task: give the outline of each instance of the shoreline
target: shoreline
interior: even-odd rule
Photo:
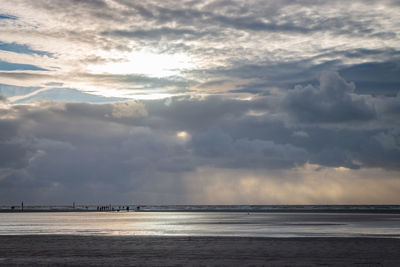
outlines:
[[[109,210],[101,211],[95,210],[73,209],[33,209],[26,209],[22,210],[0,210],[0,213],[37,213],[44,212],[42,213],[75,212],[97,212],[101,213],[106,212],[118,212],[122,213],[129,212],[146,212],[144,213],[153,212],[189,212],[187,213],[209,212],[213,213],[216,212],[239,213],[347,213],[366,214],[370,213],[377,214],[400,214],[400,210],[390,210],[356,209],[352,210],[346,209],[285,209],[263,210],[242,209],[242,210],[223,209],[219,210],[212,209],[192,210],[172,210],[159,209],[149,210],[134,210],[132,209],[128,211],[124,210]]]
[[[379,205],[151,205],[129,204],[87,205],[83,204],[76,205],[31,205],[22,206],[14,205],[0,205],[0,213],[40,212],[128,212],[203,212],[207,212],[211,213],[215,212],[250,213],[345,213],[396,214],[400,214],[400,205],[393,204]]]
[[[262,237],[225,237],[163,236],[89,236],[67,235],[28,235],[14,236],[6,235],[0,237],[0,265],[5,266],[27,265],[34,266],[53,265],[104,266],[115,265],[119,266],[136,265],[148,266],[195,265],[241,266],[245,265],[264,266],[315,266],[319,265],[342,266],[356,265],[379,266],[395,266],[400,264],[400,255],[398,251],[400,247],[400,239],[351,237],[347,238],[337,237],[268,238]]]

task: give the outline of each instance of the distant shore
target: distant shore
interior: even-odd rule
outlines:
[[[195,213],[202,212],[221,212],[242,213],[240,212],[247,213],[359,213],[366,214],[371,213],[378,214],[376,213],[387,214],[400,214],[400,210],[290,210],[284,209],[286,210],[264,210],[260,211],[248,210],[138,210],[140,211],[132,210],[128,212],[131,212],[182,212],[191,212]],[[89,212],[126,212],[128,211],[107,211],[85,210],[34,210],[14,211],[0,210],[0,213],[50,213],[73,212],[80,212],[84,213]]]
[[[25,235],[21,236],[0,236],[0,266],[38,266],[61,265],[88,266],[138,266],[186,266],[191,265],[216,266],[318,266],[323,265],[336,266],[351,266],[355,265],[372,266],[400,266],[400,239],[383,238],[259,238],[237,237],[175,237],[153,236],[85,236],[57,235]]]
[[[26,206],[22,209],[16,206],[0,206],[0,212],[18,213],[19,212],[128,212],[197,212],[237,212],[256,213],[260,212],[269,213],[282,213],[286,212],[291,213],[379,213],[400,214],[400,205],[309,205],[304,206],[296,205],[248,206],[217,206],[186,205],[156,206],[144,205],[140,206],[132,205],[118,205],[96,206],[90,205],[92,206],[76,206],[75,208],[67,206]]]

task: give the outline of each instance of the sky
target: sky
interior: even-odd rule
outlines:
[[[400,204],[400,1],[288,0],[239,1],[215,0],[198,1],[58,0],[0,0],[0,204],[11,205],[23,201],[27,204],[106,204],[110,203],[145,204]]]

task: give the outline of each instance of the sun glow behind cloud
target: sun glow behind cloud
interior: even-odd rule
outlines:
[[[136,74],[159,78],[164,77],[178,75],[181,71],[189,69],[195,66],[190,57],[185,54],[180,54],[156,53],[145,51],[138,51],[127,54],[114,55],[115,57],[122,58],[122,60],[117,62],[112,62],[104,64],[91,65],[87,66],[89,71],[96,74],[102,73],[103,74]]]
[[[74,85],[80,89],[85,93],[98,96],[111,98],[116,97],[123,99],[146,100],[162,99],[171,97],[174,95],[157,88],[153,89],[131,88],[114,88],[98,86],[88,86],[83,83],[78,83]]]

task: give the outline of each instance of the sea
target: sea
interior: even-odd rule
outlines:
[[[18,207],[0,207],[0,235],[25,235],[46,234],[69,235],[132,236],[215,236],[260,237],[365,237],[400,238],[400,206],[396,205],[376,206],[253,206],[136,206],[130,206],[128,211],[124,205],[82,206],[71,207],[61,206],[26,206],[23,211]],[[99,211],[100,207],[107,208]]]

